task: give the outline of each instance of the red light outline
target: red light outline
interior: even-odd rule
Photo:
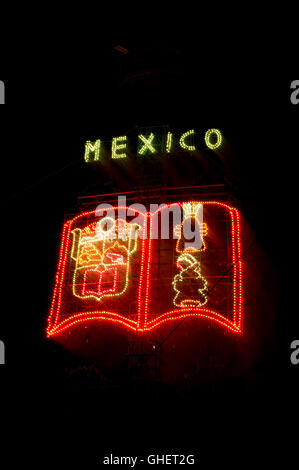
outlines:
[[[95,216],[95,211],[83,212],[64,224],[57,271],[52,303],[48,319],[48,325],[46,330],[47,338],[56,335],[80,323],[91,320],[104,320],[117,323],[140,333],[147,332],[168,321],[178,320],[183,318],[200,317],[212,320],[233,332],[242,333],[243,284],[242,277],[240,213],[237,209],[221,202],[215,201],[190,201],[186,203],[199,203],[205,205],[216,205],[226,208],[229,212],[231,220],[231,241],[232,253],[233,287],[232,291],[233,305],[233,322],[213,310],[200,307],[193,307],[175,309],[164,313],[147,322],[148,314],[151,257],[152,253],[152,239],[142,238],[141,255],[141,267],[138,294],[138,317],[137,321],[129,319],[117,313],[107,311],[79,312],[58,323],[61,306],[62,290],[64,283],[67,258],[72,225],[80,218],[94,214]],[[182,203],[174,203],[163,206],[153,213],[144,214],[136,210],[139,216],[150,217],[150,233],[152,233],[152,218],[154,214],[165,209],[178,204],[182,207]],[[128,207],[120,207],[119,209],[128,209]],[[146,280],[144,288],[144,274]]]
[[[94,290],[87,290],[86,287],[86,281],[87,273],[93,272],[99,274],[98,289],[97,295],[100,296],[106,293],[107,292],[114,292],[116,291],[117,283],[117,268],[116,266],[114,267],[105,268],[107,269],[104,271],[99,271],[96,269],[90,269],[85,271],[84,276],[84,280],[82,292],[82,295],[90,294],[94,294]],[[108,289],[100,290],[100,288],[102,281],[103,274],[112,270],[114,274],[114,278],[113,287]]]

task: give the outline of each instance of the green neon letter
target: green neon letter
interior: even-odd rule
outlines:
[[[126,158],[126,153],[117,153],[118,150],[122,150],[126,148],[126,142],[127,138],[126,136],[122,136],[120,137],[116,137],[112,139],[112,159],[115,159]]]
[[[195,130],[190,130],[182,134],[182,135],[179,142],[182,149],[183,148],[185,150],[193,151],[195,150],[195,146],[193,145],[189,145],[185,143],[185,140],[188,136],[193,135],[194,135]]]
[[[91,141],[87,141],[85,145],[85,151],[84,158],[86,162],[94,161],[98,161],[100,158],[100,148],[101,142],[98,138],[93,144]],[[92,154],[94,155],[93,160],[92,158]]]
[[[139,150],[138,152],[140,155],[144,155],[147,150],[151,152],[152,153],[156,153],[156,149],[152,146],[152,142],[154,138],[154,134],[152,132],[148,138],[144,137],[141,133],[138,137],[144,144]]]
[[[221,146],[222,142],[222,136],[221,132],[217,129],[208,129],[205,135],[205,142],[208,148],[213,149],[215,149]],[[215,137],[213,138],[214,142],[215,143],[211,142],[211,136],[217,136],[215,141]]]
[[[166,149],[166,153],[170,153],[171,152],[172,142],[172,133],[170,132],[168,132],[167,135]]]

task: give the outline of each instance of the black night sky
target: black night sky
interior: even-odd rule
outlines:
[[[298,425],[298,368],[290,363],[290,343],[298,338],[297,277],[297,176],[299,107],[290,103],[290,84],[296,77],[283,54],[270,53],[266,48],[247,45],[240,54],[239,49],[220,44],[217,58],[207,55],[207,45],[194,41],[170,42],[130,41],[119,39],[101,44],[95,58],[62,50],[59,57],[35,58],[19,56],[19,75],[9,66],[0,77],[6,84],[6,105],[0,108],[3,201],[2,238],[3,289],[0,322],[0,338],[6,345],[6,365],[0,369],[5,435],[1,440],[14,441],[17,462],[51,463],[60,468],[71,468],[80,462],[81,468],[98,468],[101,456],[112,453],[120,455],[146,455],[150,453],[199,453],[202,468],[215,468],[219,465],[243,465],[244,460],[261,468],[277,460],[287,468],[295,454],[295,430]],[[202,377],[191,383],[165,384],[123,376],[123,371],[105,371],[97,364],[65,350],[61,345],[45,338],[45,328],[55,277],[61,230],[65,215],[81,211],[78,196],[134,190],[141,184],[127,166],[109,160],[105,166],[87,165],[83,158],[85,141],[127,134],[136,135],[139,129],[153,126],[173,130],[194,128],[203,134],[207,128],[221,128],[229,147],[228,161],[219,166],[211,160],[207,168],[195,160],[186,164],[179,158],[165,164],[153,163],[152,171],[158,184],[183,186],[219,183],[225,184],[230,197],[237,201],[244,217],[254,233],[262,258],[257,255],[251,262],[268,277],[261,281],[266,290],[265,298],[258,298],[260,318],[253,315],[251,324],[263,331],[262,344],[249,343],[250,354],[258,347],[257,357],[245,373],[224,375],[210,383]],[[272,318],[263,313],[263,305],[273,306]],[[288,437],[287,447],[282,443],[285,433]],[[126,51],[115,49],[120,44]],[[253,282],[253,289],[261,287]]]

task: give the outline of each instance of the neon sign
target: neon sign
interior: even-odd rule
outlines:
[[[169,154],[175,151],[184,151],[193,152],[197,150],[195,143],[196,133],[194,128],[185,132],[179,136],[175,136],[172,132],[168,132],[166,136],[162,136],[161,140],[156,134],[152,132],[147,133],[147,135],[141,134],[137,135],[137,156],[141,157],[148,155],[153,155],[158,153],[163,154]],[[130,142],[128,136],[124,135],[125,136],[113,137],[109,144],[103,142],[99,139],[93,142],[89,140],[85,144],[84,160],[88,163],[101,160],[103,153],[110,152],[111,159],[123,159],[127,157]],[[205,145],[208,149],[215,150],[219,149],[223,143],[223,136],[219,129],[208,129],[204,135],[204,139]]]
[[[131,255],[136,251],[138,239],[136,233],[141,227],[137,224],[129,224],[122,219],[118,219],[116,224],[112,218],[104,217],[97,225],[93,223],[82,230],[78,228],[72,231],[73,239],[71,255],[72,259],[76,262],[73,279],[73,295],[80,298],[94,298],[99,300],[104,297],[109,296],[114,296],[123,294],[127,290]],[[104,231],[104,228],[108,221],[110,223],[110,227]]]
[[[208,284],[206,280],[201,274],[199,254],[206,250],[205,239],[207,232],[207,224],[201,222],[200,212],[204,210],[202,204],[188,204],[184,203],[183,208],[184,216],[183,221],[180,225],[175,227],[175,232],[179,237],[176,246],[176,251],[179,255],[176,262],[177,268],[181,271],[173,277],[173,287],[175,291],[174,305],[178,307],[191,306],[195,307],[205,305],[207,302]],[[198,247],[190,246],[183,240],[184,236],[183,225],[189,220],[198,225],[198,231],[201,237],[201,242]]]
[[[242,332],[242,277],[240,213],[237,209],[221,202],[211,201],[191,201],[165,205],[154,212],[137,212],[140,220],[147,223],[137,223],[119,214],[125,207],[113,207],[100,217],[95,211],[81,213],[64,224],[55,284],[46,335],[51,337],[85,322],[93,321],[114,323],[143,334],[167,322],[191,317],[214,323],[236,333]],[[178,236],[165,239],[153,236],[154,217],[162,217],[164,210],[179,206],[184,215],[182,224],[174,226],[174,233]],[[200,246],[189,246],[183,243],[183,225],[190,219],[197,225],[201,235]],[[112,210],[116,215],[115,219],[111,218]]]

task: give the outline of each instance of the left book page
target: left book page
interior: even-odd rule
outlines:
[[[64,225],[54,290],[50,314],[48,320],[47,335],[51,336],[61,332],[78,323],[92,319],[115,321],[134,329],[138,328],[141,313],[139,303],[140,296],[139,292],[142,288],[144,262],[143,258],[145,250],[146,238],[143,234],[146,224],[142,223],[146,214],[138,214],[140,223],[128,220],[126,215],[119,214],[117,208],[105,209],[105,215],[98,216],[95,211],[86,212],[75,217]]]

